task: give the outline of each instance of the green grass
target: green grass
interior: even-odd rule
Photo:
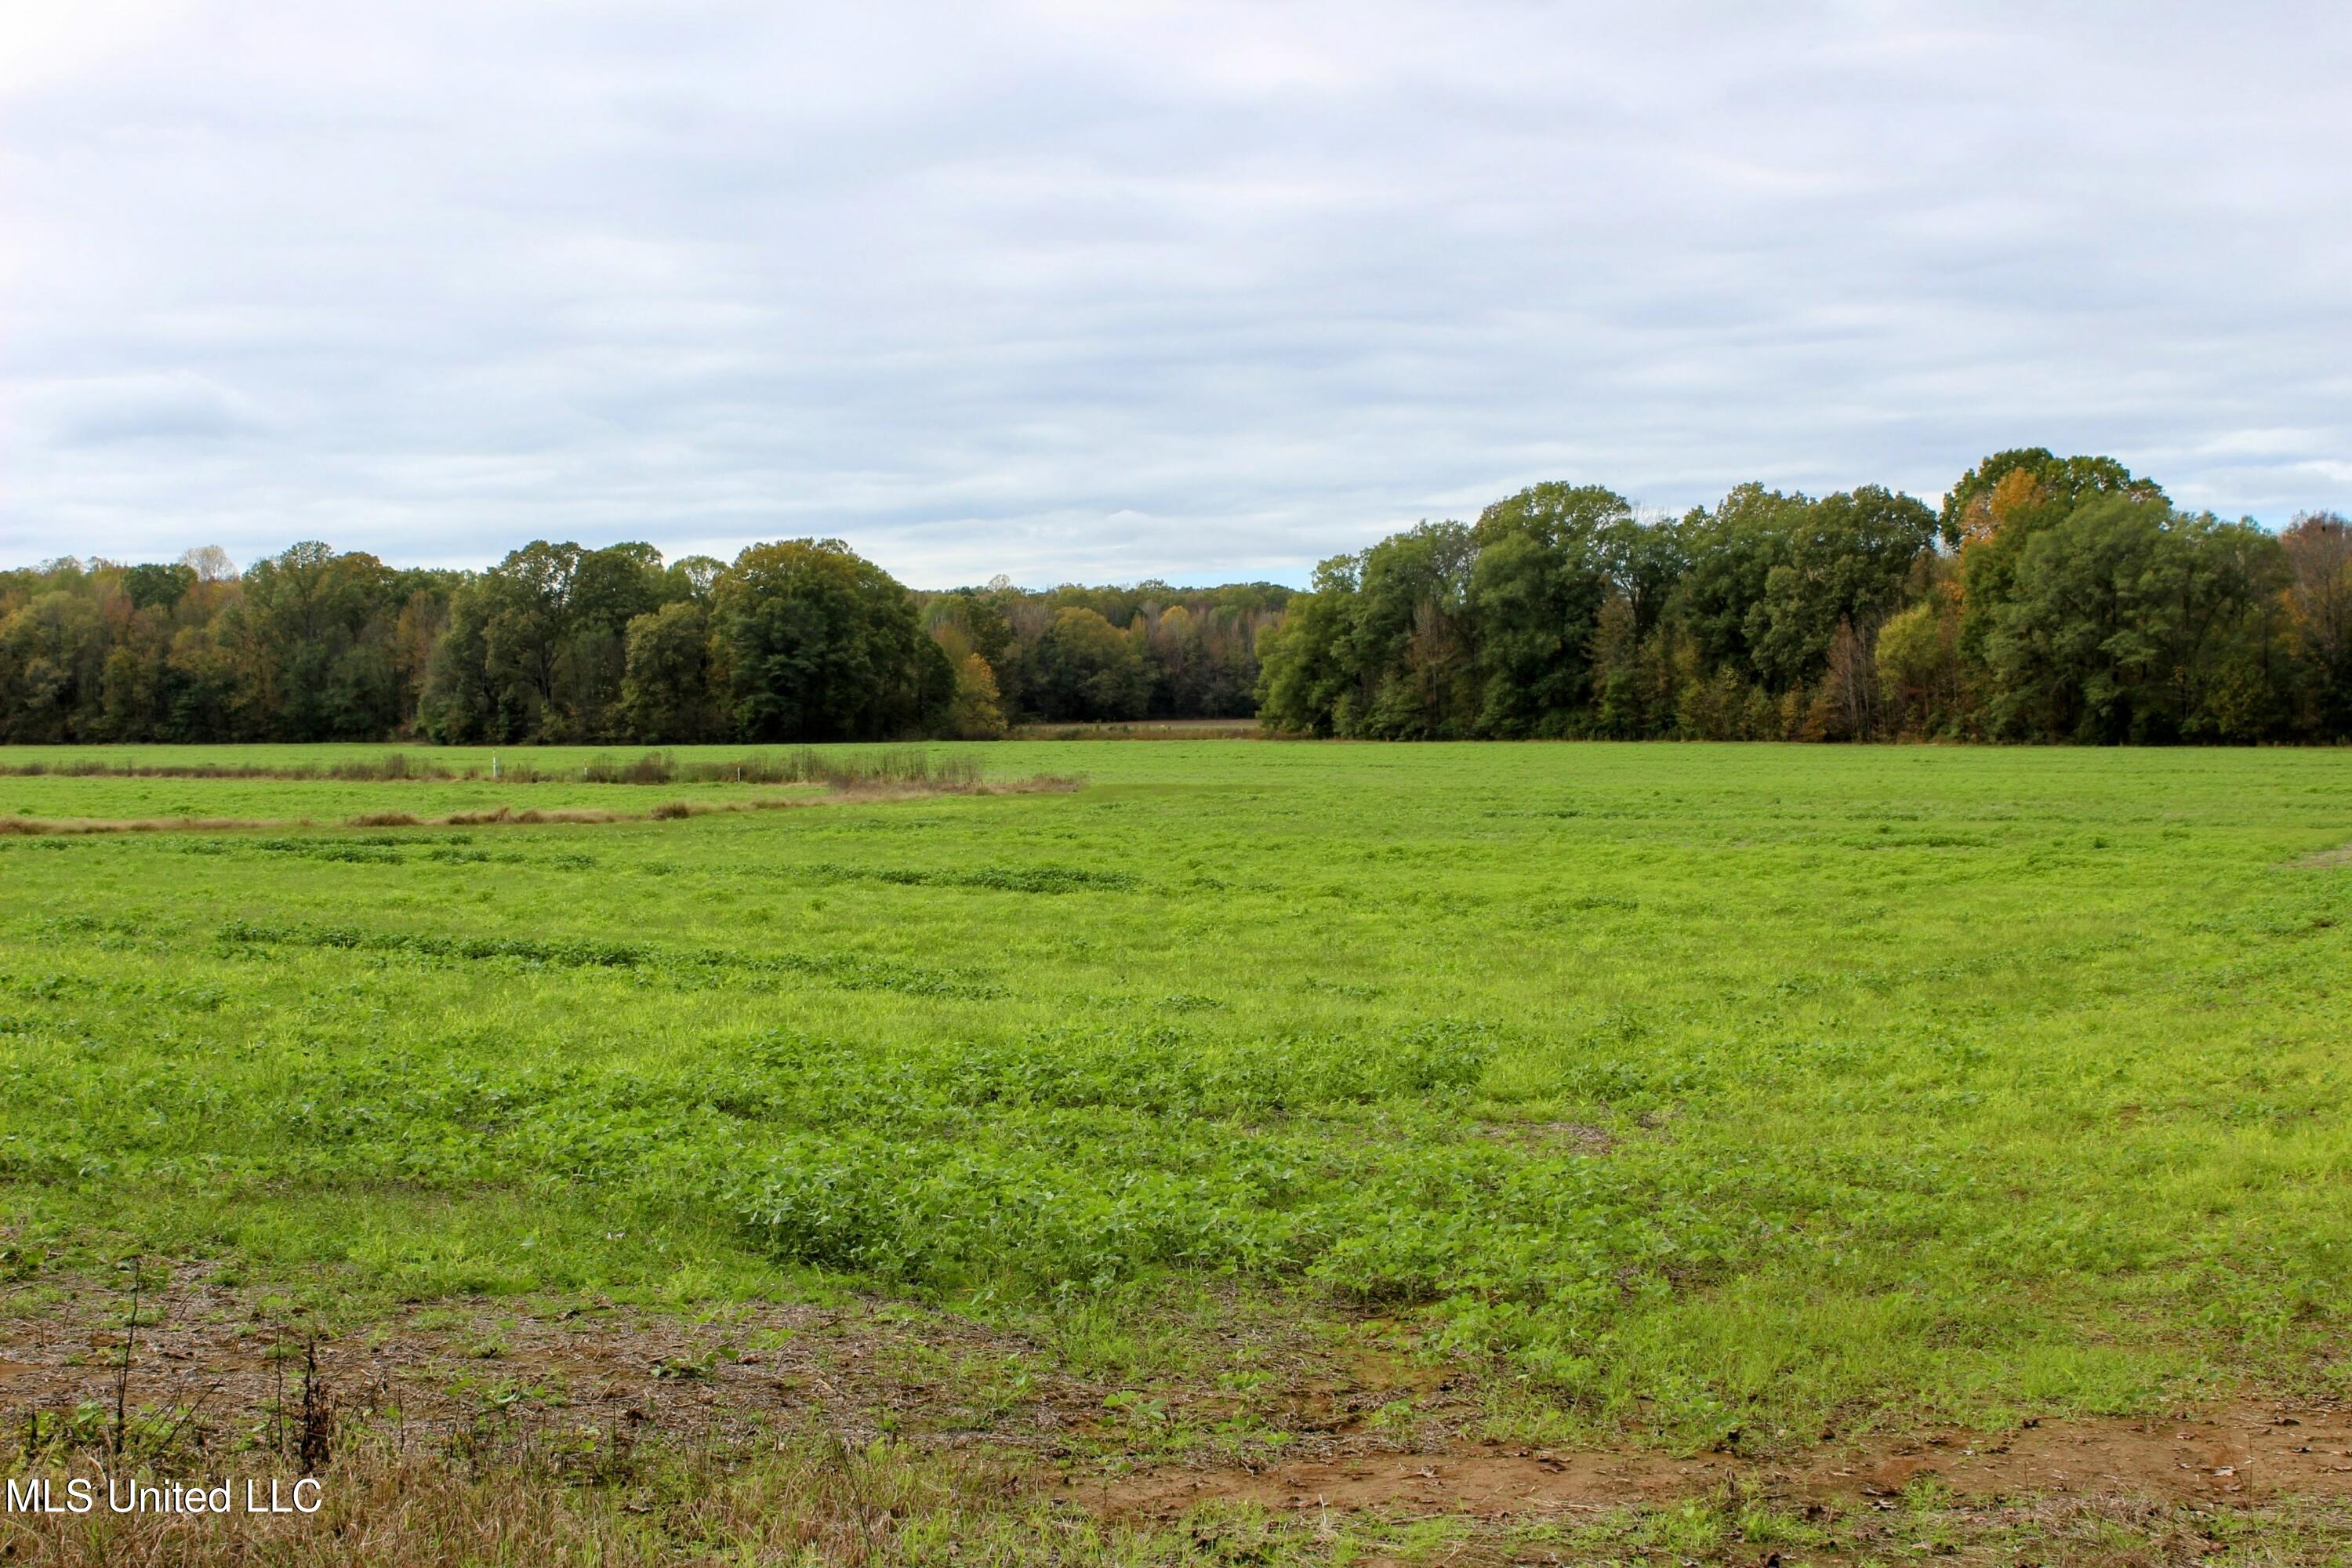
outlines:
[[[947,796],[627,824],[0,838],[0,1183],[11,1268],[33,1280],[131,1251],[193,1258],[343,1301],[586,1290],[681,1305],[865,1287],[1025,1322],[1129,1321],[1206,1279],[1320,1322],[1371,1312],[1388,1335],[1473,1369],[1495,1434],[1529,1439],[1622,1431],[1672,1444],[2032,1412],[2134,1410],[2237,1384],[2348,1391],[2341,1341],[2352,1292],[2352,1129],[2343,1115],[2352,1016],[2352,866],[2298,863],[2352,842],[2352,753],[1644,745],[1355,746],[1179,742],[981,747],[990,777],[1087,774],[1078,795]],[[730,787],[26,777],[0,779],[0,811],[45,817],[305,817],[729,799]],[[123,748],[142,760],[316,761],[357,748]]]

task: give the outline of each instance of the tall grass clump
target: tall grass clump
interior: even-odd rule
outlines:
[[[960,755],[935,756],[919,744],[858,752],[835,753],[806,746],[782,752],[759,752],[725,761],[680,761],[670,751],[652,751],[630,760],[602,754],[583,764],[553,765],[502,754],[494,769],[477,763],[459,767],[395,751],[378,757],[337,760],[327,763],[141,763],[98,758],[34,759],[0,763],[0,776],[365,782],[496,782],[502,784],[567,783],[664,785],[677,784],[811,784],[837,789],[907,787],[964,792],[981,787],[984,773],[979,759]]]
[[[866,752],[833,753],[804,746],[784,752],[764,752],[725,763],[696,762],[677,765],[672,777],[689,783],[739,782],[766,784],[817,784],[837,789],[901,786],[954,790],[976,789],[982,782],[983,770],[979,759],[964,755],[935,756],[921,746],[903,746]]]
[[[879,1441],[854,1447],[837,1441],[801,1440],[752,1458],[682,1447],[677,1450],[537,1433],[488,1442],[400,1443],[380,1433],[353,1434],[352,1446],[318,1471],[320,1511],[285,1518],[242,1511],[184,1518],[161,1513],[0,1516],[0,1549],[11,1557],[69,1568],[139,1563],[153,1568],[334,1568],[353,1563],[442,1568],[484,1563],[597,1563],[634,1568],[720,1561],[894,1568],[961,1556],[974,1563],[1053,1562],[1081,1565],[1135,1563],[1146,1552],[1114,1529],[1054,1510],[1015,1485],[1015,1472],[990,1462]],[[290,1488],[292,1473],[247,1458],[226,1468],[194,1471],[207,1484]]]
[[[326,780],[339,782],[450,781],[477,779],[485,775],[480,766],[456,767],[395,752],[379,757],[339,760],[321,764],[276,763],[145,763],[79,756],[54,761],[37,758],[0,763],[0,776],[91,778],[97,777],[209,780]],[[529,782],[571,777],[570,773],[530,769],[527,766],[500,768],[500,782]]]
[[[725,761],[680,760],[669,752],[653,752],[631,761],[599,756],[585,766],[579,776],[587,783],[646,784],[741,783],[766,785],[816,785],[836,789],[913,787],[954,791],[976,789],[983,781],[983,767],[977,758],[957,755],[935,756],[922,746],[912,745],[843,754],[804,746],[783,752],[761,752]]]

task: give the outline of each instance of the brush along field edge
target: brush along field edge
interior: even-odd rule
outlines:
[[[635,820],[664,821],[722,812],[778,810],[856,800],[864,802],[918,798],[944,794],[996,795],[1075,791],[1084,785],[1080,779],[1040,777],[988,784],[925,785],[880,784],[837,786],[823,795],[761,798],[744,801],[676,801],[661,803],[641,813],[590,808],[496,807],[422,817],[401,810],[363,813],[345,818],[342,826],[354,827],[468,826],[511,823],[519,826],[604,824]],[[62,819],[0,816],[0,837],[213,831],[318,826],[311,818],[277,819],[224,818]]]

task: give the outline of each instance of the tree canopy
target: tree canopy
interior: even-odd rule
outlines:
[[[1817,498],[1747,484],[1679,519],[1638,520],[1622,497],[1589,487],[1538,486],[1488,507],[1475,525],[1430,521],[1323,564],[1279,629],[1262,642],[1261,717],[1277,731],[1362,738],[1562,736],[1805,739],[1928,738],[2131,742],[2352,740],[2352,535],[2334,514],[2307,515],[2282,534],[2174,508],[2159,488],[2113,459],[2024,448],[1992,455],[1967,471],[1938,507],[1874,485]]]
[[[2309,512],[2280,532],[2181,509],[2116,459],[2024,447],[1992,454],[1967,469],[1937,504],[1869,484],[1819,497],[1748,483],[1679,517],[1642,515],[1622,495],[1592,484],[1535,484],[1463,521],[1427,521],[1318,565],[1305,593],[1274,584],[978,586],[915,593],[836,540],[794,539],[668,563],[649,544],[532,541],[481,573],[395,569],[370,554],[299,542],[240,572],[215,547],[167,563],[55,562],[0,574],[0,742],[432,740],[451,742],[670,743],[1002,735],[1012,723],[1259,716],[1274,732],[1399,740],[1460,738],[1968,739],[2121,743],[2352,740],[2352,529],[2335,512]]]

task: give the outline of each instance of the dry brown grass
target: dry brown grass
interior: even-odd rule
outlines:
[[[1020,780],[1011,780],[978,785],[971,793],[983,795],[1005,794],[1074,793],[1085,787],[1085,776],[1046,775],[1041,774]]]
[[[224,830],[312,826],[310,819],[278,820],[187,817],[124,819],[16,817],[0,817],[0,837],[29,837]]]
[[[990,795],[1047,793],[1072,793],[1085,787],[1086,779],[1075,776],[1036,775],[1024,779],[952,784],[926,785],[880,781],[853,783],[832,786],[832,795],[865,801],[922,797],[944,795]],[[815,803],[814,801],[758,803],[782,805]]]
[[[1112,1532],[1022,1500],[1013,1477],[977,1461],[885,1447],[853,1452],[836,1444],[813,1444],[737,1466],[706,1455],[641,1461],[623,1443],[600,1453],[476,1456],[405,1452],[379,1437],[324,1468],[317,1514],[175,1517],[148,1515],[0,1516],[0,1558],[70,1568],[140,1563],[149,1568],[326,1568],[353,1563],[444,1568],[479,1564],[819,1563],[856,1568],[943,1560],[942,1541],[954,1539],[958,1563],[1102,1562]],[[266,1497],[268,1470],[205,1471],[208,1484],[229,1479],[237,1500],[249,1476]],[[73,1464],[54,1475],[67,1474],[95,1475],[95,1465]]]
[[[420,819],[413,814],[403,812],[380,812],[354,816],[347,819],[347,826],[362,827],[411,826],[420,825]]]
[[[1690,1544],[1661,1551],[1658,1510],[1629,1498],[1621,1506],[1461,1515],[1417,1498],[1367,1509],[1307,1495],[1266,1510],[1202,1503],[1161,1522],[1104,1518],[1092,1479],[887,1442],[856,1449],[819,1438],[749,1458],[701,1454],[641,1458],[625,1442],[562,1453],[416,1451],[376,1436],[320,1469],[320,1509],[313,1515],[0,1515],[0,1560],[52,1568],[444,1568],[771,1564],[798,1568],[1139,1568],[1149,1563],[1277,1563],[1311,1568],[1372,1563],[1864,1563],[1941,1559],[1966,1563],[2055,1563],[2191,1568],[2221,1559],[2250,1568],[2342,1562],[2352,1518],[2337,1500],[2273,1496],[2185,1502],[2105,1493],[1969,1500],[1925,1489],[1823,1501],[1801,1490],[1716,1484],[1683,1498],[1672,1509],[1673,1531]],[[1787,1530],[1801,1521],[1821,1547],[1790,1559],[1740,1539],[1759,1521]],[[293,1472],[250,1466],[204,1472],[241,1500],[246,1479],[290,1484]],[[1443,1521],[1444,1530],[1417,1542],[1413,1527]],[[94,1458],[61,1472],[94,1476]]]

